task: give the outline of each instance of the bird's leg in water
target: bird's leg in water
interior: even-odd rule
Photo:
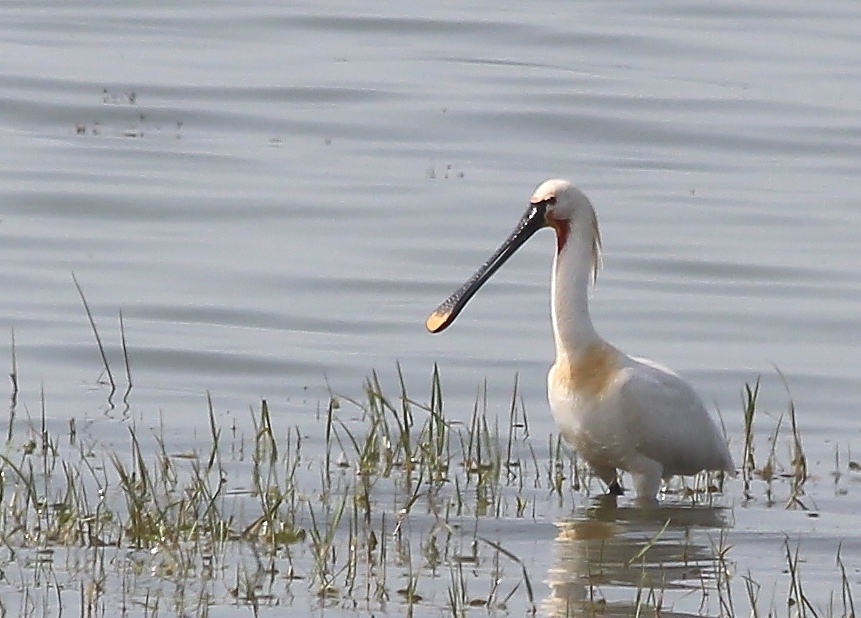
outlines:
[[[593,471],[608,487],[608,495],[618,496],[623,495],[624,491],[618,481],[618,476],[616,468],[611,466],[593,466]]]

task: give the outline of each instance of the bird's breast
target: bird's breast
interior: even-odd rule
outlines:
[[[597,399],[606,393],[621,370],[619,362],[619,352],[612,346],[603,341],[588,345],[577,354],[572,356],[559,354],[549,373],[549,388],[561,397],[572,396],[578,398]]]

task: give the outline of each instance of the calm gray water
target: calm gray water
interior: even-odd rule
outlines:
[[[433,361],[441,364],[449,399],[469,401],[484,376],[503,399],[518,371],[536,422],[542,422],[544,374],[552,353],[547,312],[551,239],[539,236],[485,289],[450,332],[433,338],[422,329],[424,316],[481,263],[517,220],[534,185],[549,175],[572,178],[592,197],[602,222],[605,267],[594,295],[593,314],[605,337],[632,353],[654,357],[682,372],[723,409],[736,409],[740,384],[777,366],[786,374],[809,431],[848,439],[861,386],[857,376],[861,256],[858,190],[861,159],[861,72],[853,2],[775,9],[721,5],[693,9],[674,3],[572,5],[560,14],[558,5],[459,8],[433,2],[408,15],[400,5],[348,8],[188,3],[180,11],[161,4],[7,3],[2,19],[2,212],[0,252],[3,327],[15,330],[23,401],[33,401],[44,384],[51,419],[85,416],[103,424],[104,389],[93,389],[101,371],[98,353],[70,275],[74,271],[88,296],[117,373],[122,373],[117,313],[124,312],[133,379],[131,408],[146,422],[163,409],[177,428],[199,423],[206,389],[222,408],[243,409],[264,397],[280,409],[329,381],[337,391],[354,392],[372,367],[390,375],[399,360],[417,389],[423,389]]]
[[[604,266],[592,299],[593,320],[606,338],[629,353],[651,357],[678,370],[722,410],[739,459],[741,385],[763,375],[763,408],[778,417],[788,400],[774,367],[786,375],[811,460],[826,468],[838,448],[860,450],[861,272],[861,5],[854,2],[720,3],[649,2],[519,3],[362,3],[110,2],[27,1],[0,5],[0,354],[8,358],[14,328],[20,385],[19,408],[37,416],[44,387],[48,423],[59,432],[71,418],[105,444],[125,445],[127,422],[150,428],[162,422],[173,445],[190,447],[207,430],[205,392],[211,392],[219,418],[226,424],[266,397],[282,426],[311,426],[327,388],[360,397],[363,378],[376,368],[392,388],[398,361],[416,398],[425,398],[433,362],[440,364],[449,415],[467,420],[478,385],[487,378],[491,404],[505,406],[517,373],[535,434],[553,432],[544,397],[544,376],[553,354],[548,314],[549,274],[553,243],[549,231],[536,237],[483,290],[449,331],[434,337],[424,332],[425,315],[478,267],[517,221],[535,184],[550,176],[569,177],[591,197],[603,228]],[[126,414],[108,404],[98,350],[71,277],[73,271],[87,294],[121,390],[126,388],[117,316],[123,310],[133,383]]]

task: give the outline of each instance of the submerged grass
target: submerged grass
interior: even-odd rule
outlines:
[[[837,550],[838,604],[816,607],[802,582],[798,547],[786,540],[787,588],[785,609],[760,608],[760,586],[749,572],[740,576],[730,556],[731,548],[712,503],[723,480],[704,475],[691,484],[671,483],[666,490],[673,509],[651,521],[629,509],[611,509],[587,497],[601,487],[557,436],[533,438],[516,378],[509,405],[496,414],[489,409],[487,383],[480,386],[466,424],[458,423],[445,408],[439,369],[434,366],[426,402],[411,396],[399,367],[394,397],[388,396],[376,371],[365,380],[362,399],[331,395],[319,411],[320,435],[305,435],[300,427],[278,428],[266,400],[249,412],[250,439],[234,427],[228,436],[221,430],[211,398],[207,396],[208,443],[191,452],[171,452],[163,425],[151,433],[128,424],[129,447],[118,453],[82,436],[71,422],[67,441],[48,433],[44,393],[38,421],[14,425],[17,391],[14,377],[8,440],[0,459],[0,551],[6,582],[17,595],[2,594],[0,615],[58,616],[77,608],[80,616],[126,615],[207,616],[214,607],[249,609],[254,615],[284,605],[361,615],[530,615],[661,614],[699,594],[694,615],[854,616],[853,577]],[[743,496],[747,503],[775,504],[775,492],[784,491],[787,506],[804,506],[807,469],[794,404],[789,403],[790,435],[789,464],[781,465],[776,454],[782,419],[778,419],[766,462],[758,468],[755,459],[758,382],[744,389]],[[573,519],[572,530],[540,542],[560,553],[548,574],[549,557],[534,555],[536,523]],[[710,545],[690,540],[701,524],[718,532],[719,540]],[[552,591],[547,600],[534,582],[547,578]],[[733,589],[743,585],[745,608],[737,608]],[[705,523],[684,518],[705,513]]]

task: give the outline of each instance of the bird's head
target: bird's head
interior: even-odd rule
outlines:
[[[596,215],[589,199],[576,187],[566,180],[558,179],[550,179],[541,183],[535,190],[530,200],[532,207],[535,211],[534,216],[543,220],[543,227],[552,227],[556,230],[557,244],[557,253],[561,253],[567,244],[572,233],[578,233],[582,241],[591,247],[594,276],[597,276],[600,247],[600,236]]]

